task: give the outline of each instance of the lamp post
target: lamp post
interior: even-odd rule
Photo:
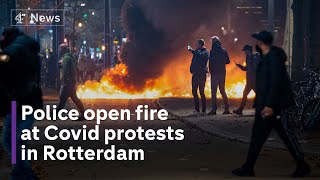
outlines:
[[[268,0],[268,18],[269,30],[273,35],[274,33],[274,0]]]
[[[104,53],[104,64],[105,68],[109,68],[112,56],[111,57],[112,51],[112,47],[111,24],[111,0],[104,0],[105,10],[105,17],[104,34],[104,43],[106,51],[105,49]]]

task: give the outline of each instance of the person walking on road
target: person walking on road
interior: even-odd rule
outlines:
[[[253,50],[252,46],[246,44],[242,50],[242,52],[243,50],[246,56],[246,66],[244,66],[240,64],[237,64],[235,65],[243,71],[246,71],[246,84],[245,88],[243,92],[243,95],[240,107],[236,110],[235,110],[232,112],[239,115],[243,115],[243,110],[245,106],[247,101],[247,97],[252,90],[256,91],[255,90],[255,86],[256,72],[256,68],[260,58],[260,55],[258,54],[253,54]]]
[[[3,149],[7,152],[9,157],[15,152],[16,161],[13,166],[11,174],[11,179],[19,179],[34,180],[38,178],[33,171],[31,165],[28,160],[22,158],[22,147],[29,144],[21,139],[22,131],[27,130],[31,130],[35,121],[33,115],[26,116],[26,119],[22,119],[22,105],[28,105],[35,109],[43,109],[42,91],[40,85],[41,62],[39,57],[40,47],[39,43],[18,29],[10,27],[5,29],[1,35],[0,44],[0,118],[4,117],[4,120],[2,130]],[[15,140],[16,144],[12,147],[12,138],[11,126],[16,125],[16,138]],[[15,111],[15,117],[13,114]]]
[[[72,100],[76,105],[80,111],[82,119],[85,110],[83,105],[79,98],[78,98],[76,94],[77,74],[77,61],[73,54],[70,53],[70,50],[66,44],[61,44],[59,48],[62,59],[60,62],[60,68],[62,68],[62,83],[60,92],[59,103],[57,107],[57,111],[63,109],[69,97],[72,99]]]
[[[212,110],[207,114],[210,115],[216,115],[217,107],[217,89],[219,86],[220,93],[222,96],[225,107],[225,112],[224,110],[223,114],[230,114],[229,107],[229,101],[225,90],[226,72],[226,64],[230,64],[230,62],[229,57],[227,52],[221,45],[220,39],[216,36],[215,36],[213,37],[212,38],[212,49],[210,52],[209,64],[209,68],[211,75],[211,84],[212,106]]]
[[[194,99],[195,110],[195,114],[200,114],[199,100],[198,93],[198,88],[200,93],[202,104],[202,114],[206,114],[206,97],[204,92],[206,80],[206,78],[208,71],[208,63],[209,53],[205,47],[205,41],[202,39],[199,40],[197,40],[196,44],[196,48],[195,50],[188,46],[188,49],[193,55],[192,61],[190,67],[190,72],[192,75],[192,92]]]
[[[265,143],[272,129],[276,131],[287,147],[292,156],[296,161],[297,165],[296,169],[292,175],[292,177],[303,177],[310,173],[310,169],[307,163],[305,162],[303,153],[291,129],[287,125],[288,121],[282,113],[294,102],[290,81],[285,64],[287,57],[283,49],[273,46],[273,35],[267,31],[263,31],[252,35],[257,41],[256,50],[261,54],[262,58],[257,67],[256,76],[256,91],[255,106],[256,112],[254,124],[252,130],[251,140],[246,161],[241,167],[232,171],[233,174],[239,176],[254,176],[254,166],[264,143]]]

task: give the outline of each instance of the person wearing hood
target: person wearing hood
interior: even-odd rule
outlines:
[[[245,88],[243,92],[243,95],[240,107],[236,110],[233,111],[234,113],[239,115],[243,115],[243,110],[245,106],[247,101],[247,97],[249,93],[253,90],[255,91],[255,86],[256,72],[256,68],[260,58],[260,55],[258,55],[254,53],[253,55],[253,50],[252,46],[246,44],[242,50],[245,53],[246,57],[246,66],[244,66],[240,64],[236,64],[237,67],[246,72],[246,84]]]
[[[10,156],[16,152],[16,161],[13,166],[11,174],[11,179],[25,179],[29,180],[38,179],[34,173],[28,160],[22,160],[22,146],[27,146],[27,141],[24,141],[20,138],[24,129],[31,130],[35,120],[32,115],[28,116],[23,121],[22,116],[22,105],[28,105],[35,109],[42,109],[43,102],[42,97],[42,93],[40,83],[41,62],[39,57],[40,47],[39,43],[32,38],[28,36],[18,29],[10,26],[3,31],[0,42],[0,117],[4,117],[2,136],[2,141],[4,149],[8,154]],[[11,127],[13,123],[14,115],[13,117],[14,109],[16,114],[15,118],[16,122],[16,148],[14,151],[11,146],[12,136]]]
[[[63,109],[69,97],[72,99],[72,100],[76,105],[80,111],[81,115],[81,119],[82,118],[85,110],[83,105],[79,98],[78,98],[76,94],[77,74],[77,61],[75,57],[70,51],[69,47],[65,44],[61,44],[59,47],[60,55],[63,59],[59,62],[61,69],[61,77],[62,83],[60,91],[59,103],[57,107],[57,111]]]
[[[212,37],[212,49],[210,52],[209,64],[209,68],[211,75],[211,84],[212,106],[212,110],[207,114],[210,115],[216,115],[217,107],[217,89],[219,86],[220,93],[222,96],[225,107],[223,114],[230,114],[229,107],[229,101],[225,90],[226,72],[226,64],[230,64],[230,60],[227,51],[221,46],[221,42],[219,38],[217,36],[213,36],[215,37]]]
[[[202,39],[198,39],[196,43],[196,50],[192,49],[189,45],[188,49],[193,55],[192,61],[190,67],[190,72],[192,75],[192,93],[194,98],[195,110],[195,114],[200,114],[199,99],[198,94],[198,90],[199,88],[202,104],[202,112],[205,116],[206,112],[206,97],[204,92],[206,80],[207,72],[208,72],[208,68],[207,64],[208,64],[209,53],[204,46],[206,42]]]
[[[276,131],[287,147],[292,156],[296,161],[297,165],[295,170],[292,175],[292,177],[303,177],[310,173],[310,169],[307,163],[305,162],[303,153],[292,131],[288,126],[288,121],[284,116],[283,112],[294,102],[289,76],[287,72],[285,62],[287,59],[285,52],[280,48],[273,46],[273,35],[267,31],[263,31],[252,35],[257,41],[256,50],[261,54],[262,58],[257,67],[256,76],[256,89],[255,108],[256,110],[255,119],[252,130],[251,140],[246,161],[241,167],[232,171],[233,174],[239,176],[254,176],[254,166],[264,143],[265,143],[272,129]]]

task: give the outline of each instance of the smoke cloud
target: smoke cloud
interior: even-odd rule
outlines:
[[[122,81],[128,87],[137,91],[141,91],[155,79],[161,76],[168,65],[177,59],[177,57],[183,53],[188,54],[186,50],[189,43],[192,47],[196,40],[201,38],[205,39],[209,50],[211,46],[210,39],[213,35],[220,35],[221,27],[226,25],[225,10],[226,5],[225,1],[201,0],[202,1],[194,0],[126,0],[122,10],[122,15],[124,26],[126,30],[129,41],[123,46],[121,57],[122,61],[128,66],[128,76],[120,79],[114,79],[114,81]],[[191,60],[185,62],[188,67]],[[172,71],[175,71],[175,67],[172,67]]]

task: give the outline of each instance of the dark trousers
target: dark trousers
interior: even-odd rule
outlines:
[[[22,160],[22,147],[20,146],[24,145],[27,146],[28,142],[24,141],[20,138],[24,129],[28,129],[31,130],[33,126],[33,124],[35,120],[32,116],[28,116],[27,115],[26,120],[22,120],[22,119],[21,115],[17,114],[16,121],[17,119],[16,130],[16,164],[13,166],[12,175],[11,179],[15,180],[22,179],[32,179],[33,173],[31,165],[27,160]],[[12,118],[11,114],[9,114],[5,117],[2,130],[2,140],[4,150],[8,153],[10,157],[12,152],[11,140],[12,142],[11,130]]]
[[[93,71],[87,71],[86,74],[86,79],[88,80],[94,80],[95,76],[95,72]],[[90,75],[90,79],[89,78]]]
[[[279,135],[287,147],[289,151],[295,160],[299,162],[299,161],[303,161],[304,157],[302,151],[292,130],[288,127],[287,123],[288,121],[284,118],[281,117],[281,115],[276,115],[272,118],[268,119],[263,119],[261,116],[260,111],[257,111],[254,124],[252,130],[252,135],[246,162],[244,166],[248,168],[253,168],[256,161],[264,143],[265,143],[272,129],[274,129]]]
[[[85,81],[84,74],[85,71],[80,71],[79,69],[77,76],[78,74],[78,82],[84,82]]]
[[[198,74],[193,74],[192,79],[192,92],[194,99],[195,110],[199,112],[200,112],[199,101],[198,92],[198,88],[200,93],[202,104],[202,112],[205,112],[206,110],[206,97],[204,92],[206,80],[206,73],[200,73]]]
[[[240,110],[242,111],[244,108],[247,102],[247,97],[252,90],[256,91],[255,90],[254,86],[250,84],[246,84],[245,88],[243,92],[243,96],[242,99],[239,109]]]
[[[217,90],[219,86],[220,95],[221,93],[223,100],[225,106],[225,110],[229,110],[229,102],[225,89],[225,80],[226,80],[225,76],[215,75],[211,75],[211,86],[212,104],[212,110],[215,111],[217,110]]]
[[[60,94],[58,107],[57,108],[58,111],[64,108],[65,105],[69,97],[70,97],[75,104],[78,108],[81,113],[84,113],[84,107],[82,103],[78,97],[77,98],[76,91],[76,85],[63,85],[60,90]]]

